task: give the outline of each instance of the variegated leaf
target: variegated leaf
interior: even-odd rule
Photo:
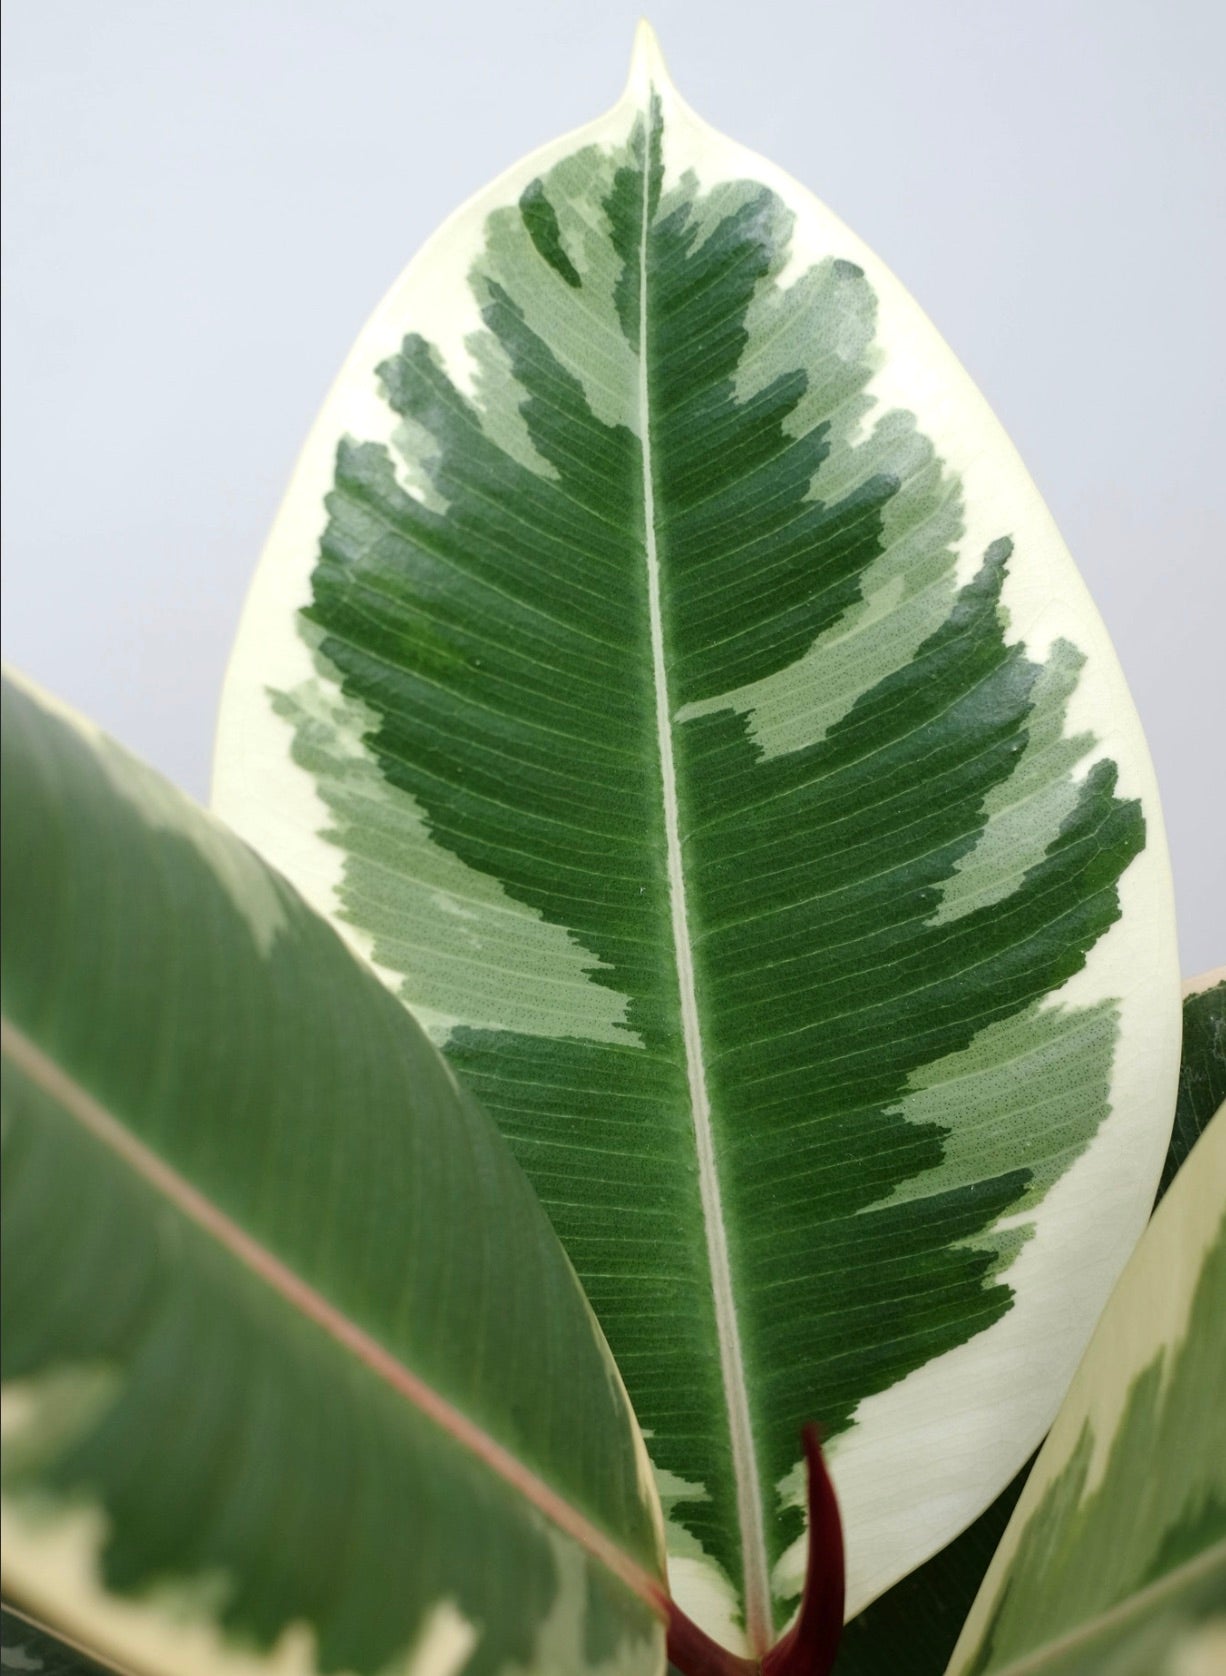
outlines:
[[[1226,1206],[1226,1106],[1195,1146],[1144,1236],[1114,1293],[1002,1541],[949,1666],[949,1676],[1206,1676],[1226,1668]]]
[[[993,1498],[1037,1444],[1151,1203],[1169,1125],[1180,1030],[1169,880],[1150,764],[1112,649],[1044,507],[999,427],[943,343],[882,264],[798,184],[705,126],[678,98],[644,34],[626,95],[606,118],[528,158],[459,212],[412,264],[362,334],[308,444],[251,592],[225,693],[215,780],[216,807],[329,913],[427,1027],[499,1122],[543,1198],[600,1316],[645,1428],[670,1522],[671,1574],[680,1600],[716,1634],[761,1650],[793,1607],[805,1558],[798,1430],[823,1423],[848,1527],[851,1613],[944,1543]]]
[[[143,1676],[496,1676],[648,1676],[663,1669],[660,1514],[625,1392],[568,1263],[507,1147],[409,1017],[279,876],[151,771],[6,680],[3,700],[4,1596],[88,1648]]]

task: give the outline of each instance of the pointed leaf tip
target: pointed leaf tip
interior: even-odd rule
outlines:
[[[626,91],[627,97],[641,103],[646,101],[654,90],[658,95],[674,90],[655,30],[645,17],[640,19],[636,27]]]

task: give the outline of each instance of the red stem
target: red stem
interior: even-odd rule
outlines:
[[[818,1426],[808,1425],[802,1434],[807,1468],[809,1539],[805,1583],[799,1614],[790,1631],[759,1662],[733,1654],[706,1635],[671,1600],[667,1603],[668,1619],[667,1651],[670,1661],[683,1676],[827,1676],[832,1671],[842,1631],[844,1604],[844,1553],[841,1521],[833,1486],[824,1463]]]
[[[738,1656],[711,1639],[670,1600],[668,1606],[667,1652],[670,1663],[685,1676],[759,1676],[761,1667],[757,1661]]]
[[[845,1598],[845,1561],[841,1521],[834,1489],[822,1455],[819,1427],[811,1424],[804,1428],[803,1438],[807,1469],[809,1536],[805,1583],[798,1617],[785,1637],[769,1650],[762,1662],[762,1676],[828,1676],[833,1668],[842,1632]]]

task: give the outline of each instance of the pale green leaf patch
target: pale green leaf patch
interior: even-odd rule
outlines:
[[[361,926],[382,926],[367,947],[372,962],[382,971],[401,975],[394,987],[440,1046],[456,1023],[549,1036],[573,1036],[631,1046],[639,1040],[626,1021],[627,998],[588,980],[602,965],[566,931],[507,894],[496,879],[471,867],[432,840],[423,810],[409,793],[389,788],[362,743],[375,720],[358,700],[349,699],[325,679],[302,682],[293,692],[275,696],[276,711],[295,723],[298,761],[311,770],[336,823],[334,830],[350,838],[346,878],[347,918]]]

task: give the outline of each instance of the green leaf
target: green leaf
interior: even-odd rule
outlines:
[[[985,1513],[951,1544],[881,1596],[847,1626],[839,1652],[834,1676],[891,1676],[904,1667],[908,1676],[941,1676],[1032,1467],[1031,1460]],[[1211,973],[1184,986],[1182,1054],[1176,1119],[1162,1176],[1161,1198],[1186,1161],[1189,1151],[1226,1095],[1226,982]]]
[[[1226,1097],[1226,973],[1219,969],[1187,984],[1183,1005],[1183,1045],[1173,1133],[1159,1188],[1159,1198],[1165,1194],[1203,1130]]]
[[[1222,1401],[1222,1371],[1226,1366],[1226,1108],[1210,1124],[1142,1239],[1107,1309],[1029,1481],[949,1666],[950,1676],[1166,1676],[1219,1669],[1226,1646],[1226,1406]]]
[[[1046,511],[994,419],[932,327],[876,258],[794,181],[706,127],[676,96],[646,35],[625,97],[605,119],[525,160],[457,214],[417,257],[363,333],[311,437],[251,592],[226,688],[218,748],[215,805],[368,955],[503,1128],[546,1205],[600,1317],[646,1433],[670,1521],[671,1577],[680,1603],[718,1637],[762,1649],[795,1603],[804,1563],[801,1425],[821,1422],[847,1522],[851,1613],[954,1536],[999,1493],[1038,1443],[1150,1206],[1169,1129],[1178,1054],[1178,985],[1168,871],[1148,757],[1113,652]]]
[[[231,835],[114,745],[4,682],[3,919],[5,1522],[2,1576],[7,1597],[85,1645],[149,1673],[366,1672],[644,1676],[663,1667],[658,1509],[625,1392],[569,1265],[508,1149],[409,1017],[289,886]]]

